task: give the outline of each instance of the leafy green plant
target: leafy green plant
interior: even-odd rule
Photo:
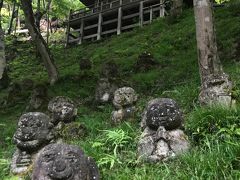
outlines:
[[[186,123],[187,130],[189,131],[189,134],[196,143],[202,142],[206,137],[213,139],[217,138],[218,139],[224,139],[236,136],[239,136],[240,116],[239,117],[240,111],[239,106],[235,109],[230,109],[222,107],[206,107],[204,108],[196,108],[189,116]]]
[[[113,130],[102,130],[103,134],[102,138],[98,141],[97,141],[92,144],[92,147],[96,148],[100,147],[104,149],[107,153],[104,153],[100,159],[98,160],[98,164],[99,166],[108,165],[109,163],[110,170],[114,165],[116,163],[120,164],[122,163],[118,155],[118,154],[123,146],[129,143],[132,139],[128,134],[128,133],[121,129],[117,129]]]

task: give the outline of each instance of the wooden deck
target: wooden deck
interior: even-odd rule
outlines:
[[[117,0],[109,3],[103,3],[91,6],[87,8],[81,9],[77,11],[70,11],[69,17],[67,25],[66,40],[66,46],[73,44],[80,44],[84,41],[93,40],[99,40],[104,37],[110,36],[115,34],[119,35],[123,32],[128,31],[136,27],[151,23],[154,19],[158,17],[162,17],[166,14],[165,7],[163,0],[146,0],[142,1],[138,0]]]

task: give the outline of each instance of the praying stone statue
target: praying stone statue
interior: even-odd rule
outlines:
[[[73,101],[69,98],[61,96],[58,96],[51,100],[48,105],[48,109],[52,114],[52,120],[54,124],[58,124],[60,122],[69,123],[73,121],[76,118],[77,114],[77,109],[75,106]]]
[[[34,165],[33,170],[32,180],[57,180],[55,179],[62,180],[99,180],[100,178],[98,168],[94,160],[90,157],[86,156],[80,148],[76,146],[64,144],[51,144],[42,149],[38,155],[36,161]]]
[[[25,173],[29,168],[33,161],[34,157],[35,154],[44,146],[54,139],[54,136],[52,130],[54,125],[50,123],[50,118],[46,115],[43,113],[35,112],[31,112],[21,116],[19,120],[17,129],[13,137],[13,142],[17,145],[17,149],[13,156],[11,166],[11,171],[15,174]]]
[[[136,93],[135,90],[130,87],[124,87],[116,90],[114,94],[113,103],[116,109],[116,110],[112,112],[112,122],[116,124],[126,119],[130,119],[134,117],[135,111],[136,111],[135,104],[138,98]]]
[[[143,114],[143,119],[142,117],[141,125],[143,132],[140,138],[138,145],[138,153],[139,157],[146,161],[151,162],[156,162],[163,161],[180,154],[186,152],[190,147],[187,137],[181,129],[183,120],[181,112],[177,104],[174,100],[167,98],[158,98],[149,102]]]

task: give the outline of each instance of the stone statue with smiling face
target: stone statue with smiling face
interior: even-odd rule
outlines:
[[[83,151],[79,147],[71,145],[65,144],[51,144],[42,149],[38,156],[37,156],[33,171],[32,180],[37,180],[41,179],[48,180],[98,180],[100,179],[98,168],[96,164],[93,159],[85,155]]]

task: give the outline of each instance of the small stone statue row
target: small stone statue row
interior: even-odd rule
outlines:
[[[190,146],[187,137],[181,129],[182,128],[183,118],[182,113],[179,108],[177,104],[174,100],[167,98],[158,98],[150,101],[144,111],[141,123],[141,127],[143,131],[138,144],[138,153],[139,157],[149,162],[157,162],[162,161],[187,151]],[[136,110],[135,106],[137,99],[137,95],[133,89],[129,87],[124,87],[116,90],[114,94],[113,101],[113,105],[115,106],[116,110],[112,112],[112,120],[114,124],[119,123],[124,120],[133,118]]]
[[[17,129],[14,135],[13,140],[17,147],[17,149],[12,158],[11,169],[12,173],[20,175],[28,173],[33,165],[33,170],[32,179],[37,180],[42,179],[46,180],[57,179],[77,179],[75,180],[88,179],[93,180],[100,179],[99,172],[96,164],[93,159],[85,155],[79,147],[65,144],[55,144],[54,130],[59,122],[67,123],[73,121],[77,114],[77,110],[73,102],[69,98],[63,97],[57,97],[49,102],[48,109],[51,113],[51,118],[46,114],[38,112],[32,112],[22,115],[19,120]]]

